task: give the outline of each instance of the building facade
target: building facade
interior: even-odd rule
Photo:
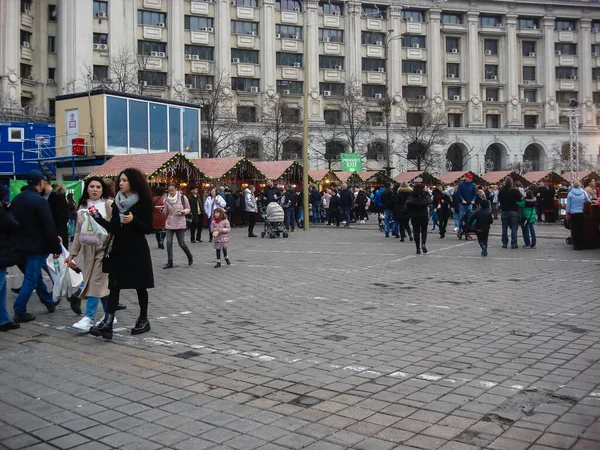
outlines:
[[[52,114],[56,95],[84,91],[125,77],[117,73],[126,69],[143,95],[184,101],[224,83],[230,88],[234,100],[226,105],[229,115],[247,123],[231,137],[248,158],[265,157],[270,141],[261,118],[271,99],[282,98],[298,119],[308,113],[311,134],[312,168],[327,168],[326,155],[346,150],[349,142],[344,133],[327,135],[341,118],[338,106],[350,82],[359,88],[367,111],[365,132],[359,136],[357,150],[365,154],[368,168],[384,167],[386,154],[385,119],[381,105],[383,98],[392,99],[390,124],[407,121],[406,104],[412,99],[423,99],[447,116],[446,140],[438,150],[446,155],[446,166],[438,170],[501,170],[524,164],[529,171],[564,168],[564,150],[569,139],[567,112],[571,98],[579,101],[582,162],[596,170],[600,153],[600,3],[592,0],[510,0],[452,1],[412,0],[372,3],[356,1],[244,0],[3,0],[0,4],[0,82],[3,103],[40,108]],[[392,166],[401,171],[415,167],[405,143],[392,135]],[[299,158],[301,151],[301,135],[290,135],[279,158]],[[303,94],[309,92],[309,110],[303,112]]]

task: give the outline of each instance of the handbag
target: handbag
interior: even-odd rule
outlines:
[[[563,225],[566,229],[570,230],[571,228],[571,223],[570,219],[565,218],[563,222]]]
[[[113,241],[114,237],[112,234],[109,238],[101,264],[103,273],[111,273],[114,266],[114,262],[111,257]]]
[[[191,212],[185,216],[186,221],[186,225],[188,228],[192,225],[193,221],[193,216]],[[184,198],[183,194],[181,194],[181,202],[184,209],[185,209],[185,205]],[[191,202],[190,204],[190,211],[191,209]]]

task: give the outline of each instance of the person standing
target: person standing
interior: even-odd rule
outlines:
[[[410,226],[408,212],[406,206],[406,201],[410,196],[412,192],[412,188],[406,182],[402,182],[397,191],[394,201],[394,221],[398,220],[399,228],[400,242],[405,242],[405,238],[407,235],[412,243],[413,239],[412,232]]]
[[[296,203],[296,195],[291,185],[287,185],[285,194],[281,197],[281,205],[283,208],[285,216],[284,217],[284,223],[285,229],[294,232],[295,228],[294,207]]]
[[[363,188],[360,188],[357,194],[356,199],[357,220],[362,224],[365,224],[366,216],[366,207],[368,200],[368,198]]]
[[[428,251],[426,246],[428,229],[428,208],[432,201],[431,197],[422,183],[419,183],[414,186],[413,191],[406,201],[407,211],[412,223],[414,235],[414,239],[416,246],[416,253],[420,255],[421,249],[425,255]]]
[[[585,224],[584,219],[584,206],[586,202],[591,202],[591,199],[585,190],[581,188],[581,184],[579,181],[575,181],[567,196],[566,215],[570,221],[571,225],[570,229],[573,242],[573,250],[582,250],[585,248],[584,229]]]
[[[108,311],[103,322],[89,329],[91,335],[112,340],[114,316],[117,309],[121,290],[126,289],[136,289],[140,314],[130,333],[134,335],[145,333],[151,329],[148,317],[148,289],[154,288],[154,281],[151,254],[145,235],[152,233],[152,207],[151,192],[145,176],[138,169],[128,168],[119,173],[119,189],[112,207],[110,222],[106,220],[93,208],[87,209],[97,222],[113,235],[112,244],[108,260],[103,260],[103,271],[109,274],[109,290]]]
[[[56,229],[62,240],[63,246],[68,249],[69,236],[68,233],[69,211],[69,206],[66,197],[66,189],[65,185],[61,183],[57,183],[52,186],[48,183],[46,183],[44,196],[47,200],[49,205]]]
[[[521,200],[518,204],[522,209],[521,227],[525,244],[525,248],[536,249],[536,240],[535,225],[537,221],[537,217],[536,213],[537,203],[533,190],[528,190],[524,199]]]
[[[436,210],[438,214],[439,222],[439,228],[440,238],[444,239],[446,234],[447,226],[452,210],[453,202],[452,197],[454,190],[454,188],[450,186],[439,195],[436,204]]]
[[[231,265],[227,250],[229,240],[229,236],[231,228],[226,216],[225,211],[218,207],[214,212],[214,216],[210,230],[214,237],[214,247],[216,251],[217,262],[216,263],[215,268],[221,267],[221,254],[222,252],[227,265]]]
[[[5,201],[8,190],[5,186],[1,186],[0,189],[0,283],[0,331],[5,332],[20,328],[19,324],[12,321],[6,306],[6,296],[7,292],[6,285],[6,270],[17,263],[19,258],[16,249],[15,235],[19,228],[19,224],[9,210]]]
[[[598,199],[598,194],[595,180],[591,180],[585,190],[589,197],[592,201],[597,201]]]
[[[380,202],[382,206],[384,214],[385,236],[387,238],[389,237],[390,227],[390,222],[392,218],[393,214],[393,193],[391,188],[393,183],[387,182],[383,191],[380,195]]]
[[[336,189],[332,189],[331,196],[329,202],[329,214],[328,225],[331,225],[332,222],[336,222],[336,226],[339,227],[340,223],[340,198],[337,193]]]
[[[487,257],[488,253],[488,242],[490,226],[493,222],[493,218],[489,206],[489,202],[483,197],[478,200],[479,208],[470,218],[470,224],[476,230],[476,234],[481,250],[481,256]]]
[[[263,193],[263,203],[265,208],[270,203],[279,201],[279,191],[274,185],[273,180],[268,180],[265,189]]]
[[[507,248],[508,244],[508,228],[511,228],[511,249],[518,249],[517,236],[519,222],[518,203],[522,198],[520,191],[513,186],[513,181],[511,177],[506,177],[505,180],[504,185],[499,191],[498,197],[501,209],[502,237],[502,248]]]
[[[554,198],[556,193],[554,188],[549,182],[541,193],[542,197],[542,201],[544,213],[544,218],[546,223],[555,223],[555,218],[554,209],[555,211]]]
[[[473,206],[477,199],[477,188],[473,182],[473,177],[471,173],[467,173],[464,180],[460,183],[457,189],[459,201],[460,201],[459,208],[459,214],[458,227],[460,231],[462,224],[462,220],[467,211],[472,210]]]
[[[244,196],[246,220],[248,224],[248,237],[258,237],[252,232],[255,226],[256,220],[256,215],[258,212],[258,208],[257,201],[255,195],[255,185],[249,185],[244,192]]]
[[[167,215],[166,226],[166,235],[168,262],[162,269],[169,269],[173,268],[173,237],[176,236],[179,245],[186,255],[188,259],[188,265],[193,265],[193,256],[185,242],[186,220],[186,215],[190,213],[190,205],[188,200],[181,192],[177,191],[177,185],[174,183],[169,183],[168,188],[168,192],[165,204],[160,209],[163,215]]]
[[[35,320],[35,315],[27,312],[27,304],[34,290],[50,314],[55,311],[56,305],[42,278],[42,269],[49,254],[54,254],[56,259],[62,251],[61,246],[62,238],[58,235],[48,202],[40,194],[44,192],[47,181],[46,177],[38,170],[31,170],[27,176],[27,187],[11,202],[11,211],[20,226],[16,236],[16,250],[25,254],[25,263],[24,280],[14,304],[14,322],[19,323]]]
[[[165,227],[167,218],[162,214],[161,209],[163,207],[166,200],[165,193],[165,188],[158,186],[154,190],[155,195],[152,200],[153,208],[153,214],[152,225],[156,238],[159,249],[164,249],[164,242],[166,235]]]
[[[320,213],[321,195],[315,184],[310,186],[310,192],[309,197],[312,210],[312,216],[311,220],[313,224],[316,223],[320,223]]]
[[[216,188],[212,188],[209,195],[206,199],[204,203],[204,210],[208,223],[208,227],[210,231],[210,227],[214,210],[219,207],[225,210],[226,206],[226,202],[222,196],[217,194]],[[212,232],[209,235],[209,242],[212,242],[213,238]]]
[[[326,188],[323,194],[323,208],[325,212],[325,221],[329,226],[330,224],[330,219],[329,221],[330,213],[330,208],[331,190],[328,188]]]
[[[190,231],[191,243],[203,242],[201,238],[204,218],[202,200],[199,194],[198,188],[195,184],[190,187],[190,193],[188,196],[188,201],[190,205],[191,216]]]
[[[340,199],[340,208],[341,214],[345,224],[344,225],[345,229],[350,227],[350,211],[353,205],[354,198],[353,194],[345,183],[341,185],[341,189],[339,193]]]

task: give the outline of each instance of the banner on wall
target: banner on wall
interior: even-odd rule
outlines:
[[[65,181],[60,183],[65,184],[67,193],[73,193],[75,202],[78,203],[82,195],[84,186],[84,181]],[[11,201],[20,193],[22,188],[27,185],[26,180],[10,180],[10,197]]]
[[[362,162],[361,155],[356,153],[341,153],[341,167],[343,172],[352,172],[356,171],[358,172],[362,171]]]

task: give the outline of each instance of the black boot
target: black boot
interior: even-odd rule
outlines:
[[[219,260],[215,265],[214,267],[217,268],[221,267],[221,263]]]
[[[187,255],[188,257],[188,264],[190,267],[193,263],[193,256],[191,253]]]
[[[227,265],[231,265],[231,263],[229,259],[227,258],[225,258],[225,261]]]
[[[409,234],[409,239],[411,243],[413,241],[413,237],[412,234]]]
[[[134,335],[142,334],[146,332],[150,331],[151,327],[147,317],[143,317],[139,316],[137,320],[135,325],[131,330],[131,334]]]
[[[113,336],[113,328],[114,314],[109,313],[105,315],[105,319],[98,327],[94,326],[90,327],[89,333],[94,336],[101,337],[108,340],[111,340]]]
[[[72,310],[75,314],[80,315],[82,314],[81,305],[81,299],[76,295],[74,295],[68,298]]]
[[[173,268],[173,264],[172,262],[168,262],[164,267],[163,265],[163,269],[169,269]]]

